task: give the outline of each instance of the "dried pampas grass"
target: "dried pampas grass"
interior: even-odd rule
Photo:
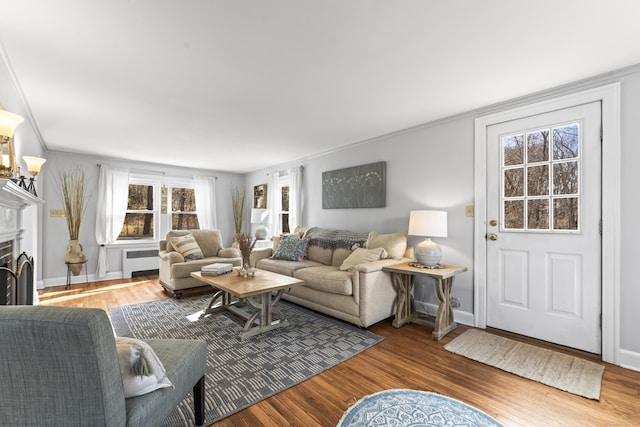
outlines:
[[[86,205],[85,201],[86,197],[85,174],[83,170],[78,170],[71,172],[64,172],[60,174],[60,183],[61,199],[69,233],[69,240],[78,240],[82,218]]]

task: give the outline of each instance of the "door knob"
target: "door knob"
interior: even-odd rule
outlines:
[[[489,224],[491,225],[489,226],[497,226],[497,221],[495,219],[491,219]]]
[[[491,233],[487,235],[488,239],[494,241],[498,239],[498,238],[497,234],[493,233]]]

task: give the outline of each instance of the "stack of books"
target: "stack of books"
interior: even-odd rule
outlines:
[[[201,268],[201,275],[211,275],[215,276],[227,273],[233,270],[233,265],[229,263],[213,263],[215,264],[206,265]]]

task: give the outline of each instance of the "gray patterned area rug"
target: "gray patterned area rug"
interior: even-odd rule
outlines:
[[[245,322],[228,313],[218,313],[200,319],[199,314],[207,305],[211,295],[179,299],[170,299],[110,309],[110,315],[117,335],[139,338],[178,338],[207,340],[208,346],[206,384],[205,425],[211,424],[318,374],[348,359],[381,341],[384,338],[352,325],[283,301],[277,305],[289,321],[289,325],[240,341],[238,335]],[[192,397],[190,393],[167,419],[164,426],[194,426]]]

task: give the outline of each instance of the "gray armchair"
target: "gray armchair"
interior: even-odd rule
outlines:
[[[204,423],[204,377],[206,366],[206,342],[198,340],[145,340],[159,357],[174,388],[163,388],[144,395],[125,399],[113,330],[107,314],[101,309],[40,306],[2,306],[0,310],[0,406],[0,424],[15,426],[159,426],[189,392],[193,390],[196,425]]]

